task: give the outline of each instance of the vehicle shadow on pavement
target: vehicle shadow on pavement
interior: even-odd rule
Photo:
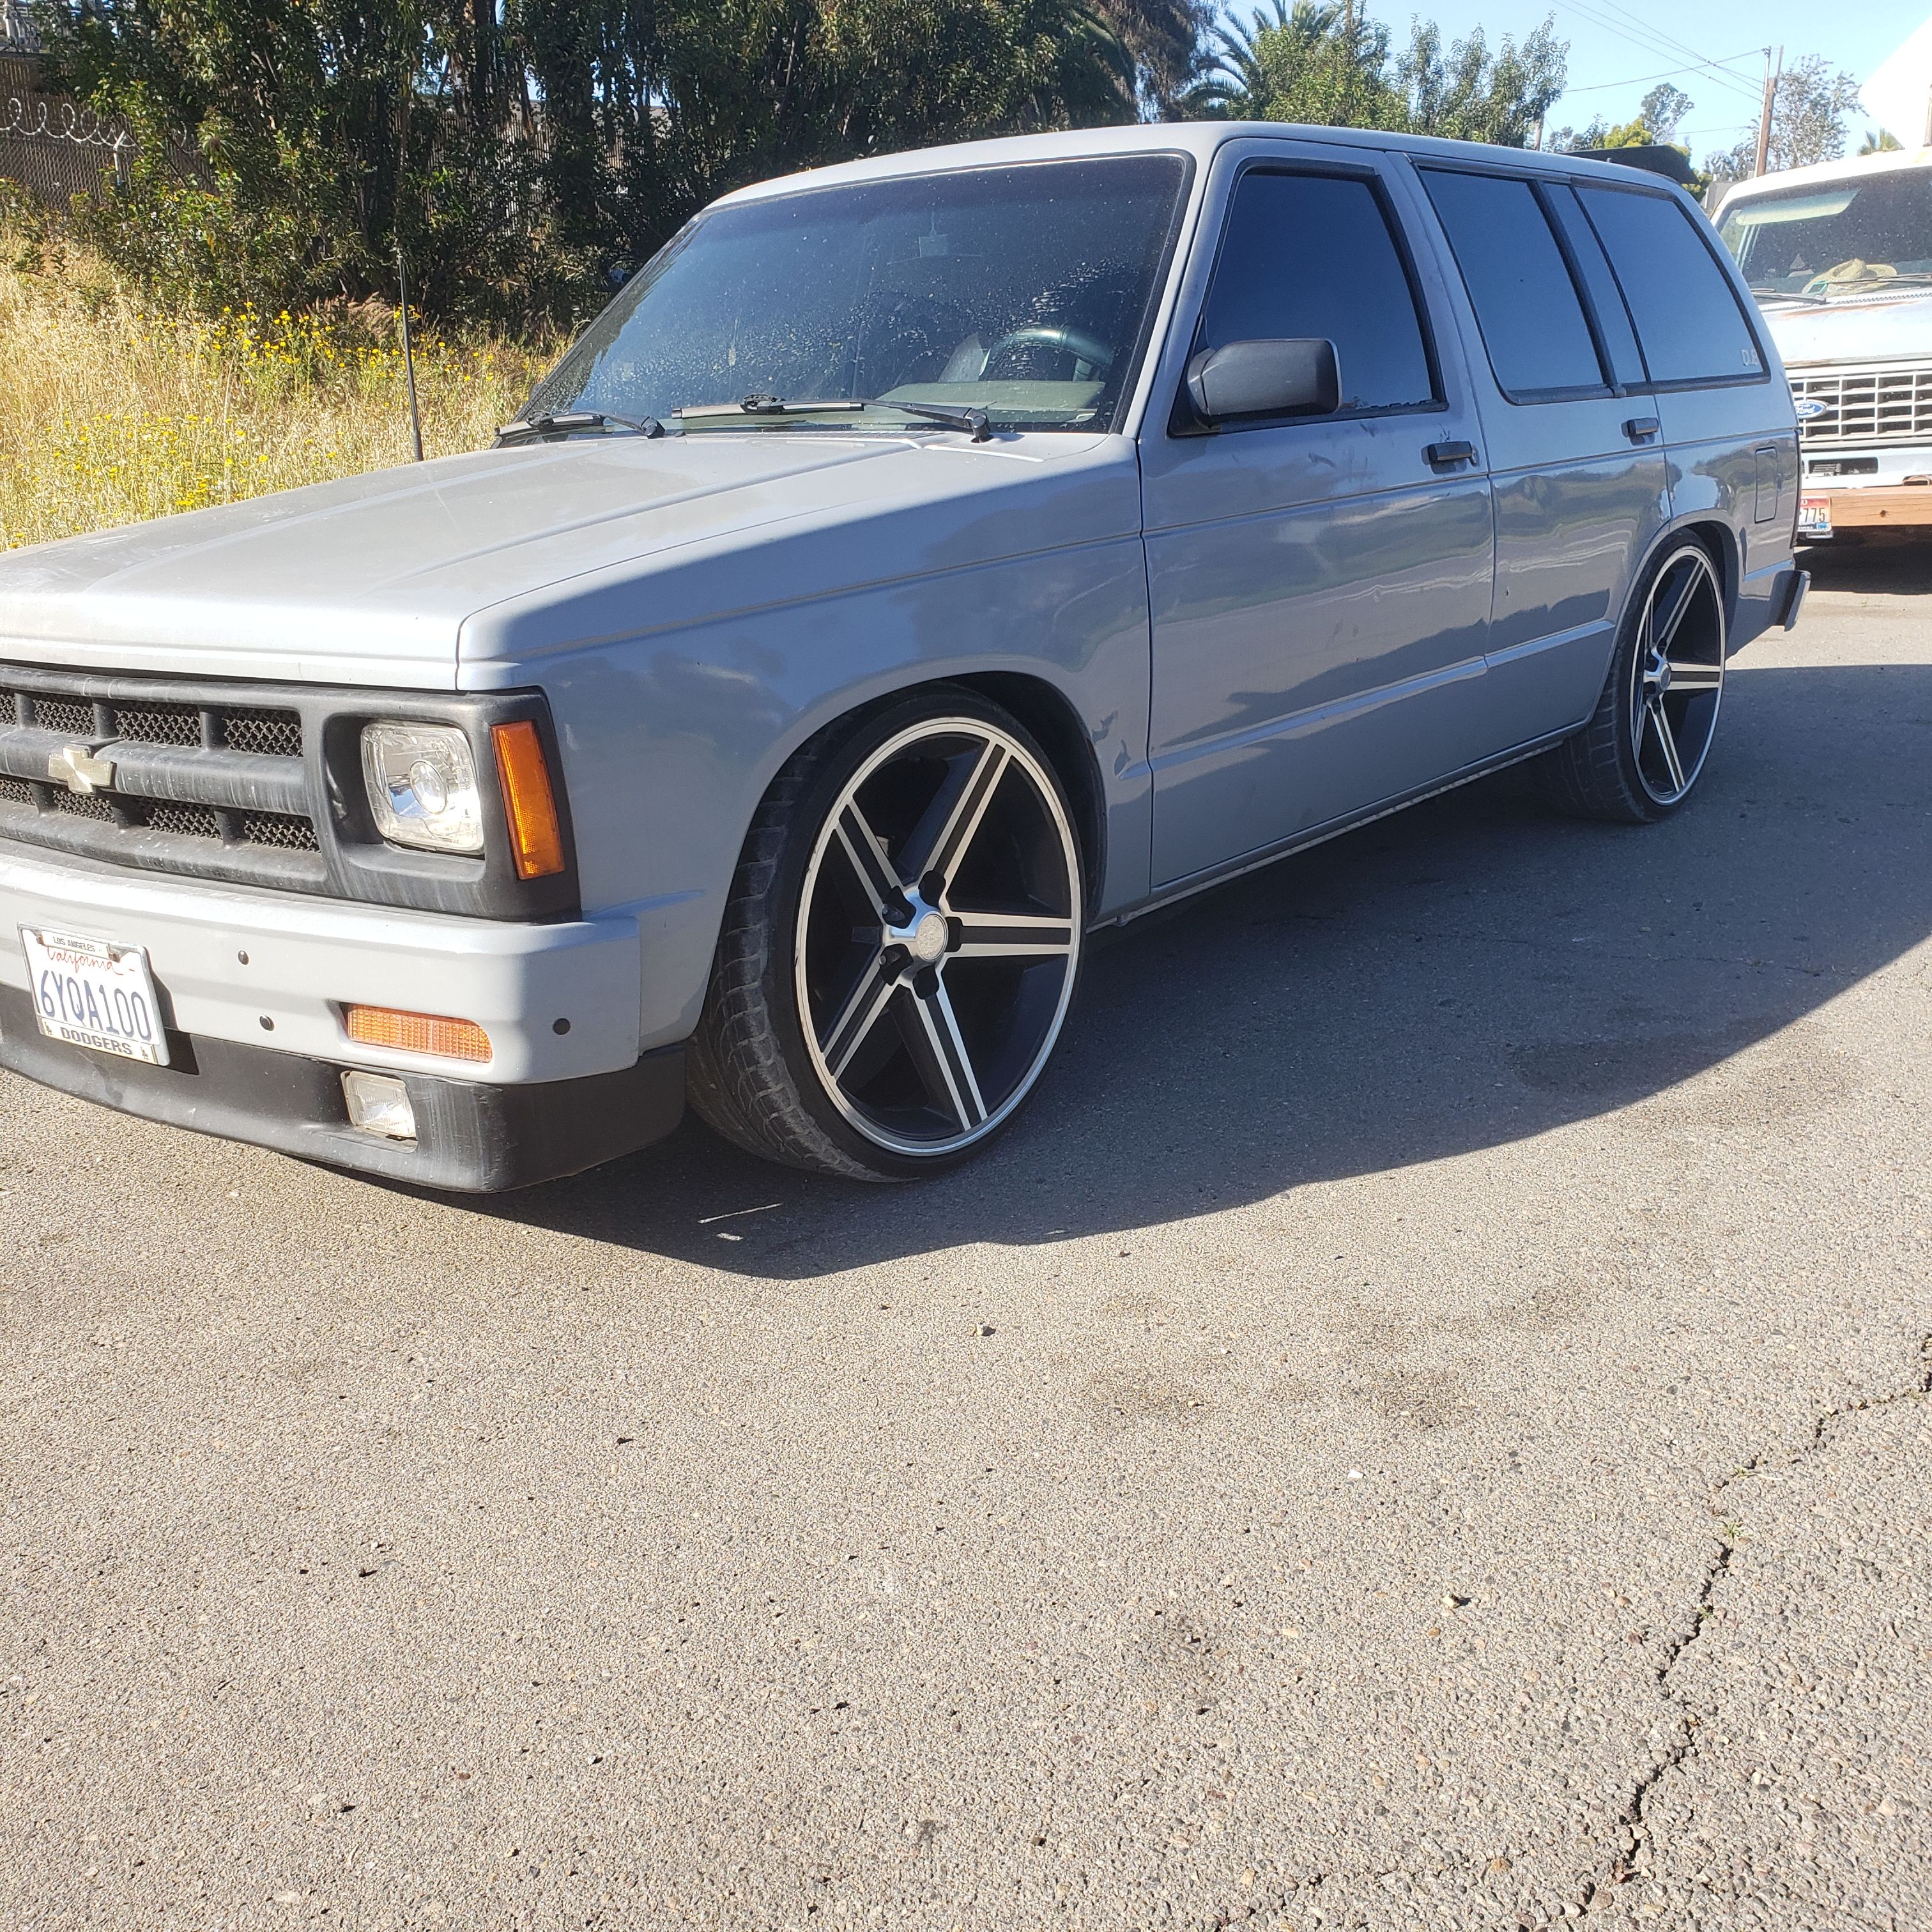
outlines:
[[[1907,536],[1887,532],[1849,542],[1841,536],[1804,548],[1798,561],[1812,574],[1814,590],[1912,595],[1932,595],[1932,538],[1918,536]]]
[[[590,1174],[477,1204],[484,1213],[764,1278],[799,1278],[980,1241],[1016,1245],[1130,1230],[1273,1196],[1301,1185],[1471,1153],[1612,1111],[1707,1072],[1796,1022],[1932,933],[1932,665],[1754,668],[1736,662],[1714,760],[1693,806],[1663,826],[1636,829],[1576,822],[1549,813],[1521,776],[1510,772],[1378,824],[1138,924],[1090,956],[1082,995],[1055,1065],[1016,1129],[978,1162],[916,1187],[875,1188],[809,1177],[746,1158],[691,1120],[664,1144]],[[1786,1048],[1772,1064],[1693,1102],[1694,1126],[1802,1112],[1860,1082],[1844,1056]]]

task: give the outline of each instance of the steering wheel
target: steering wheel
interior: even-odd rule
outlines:
[[[1037,345],[1066,352],[1092,368],[1096,375],[1106,375],[1114,358],[1112,350],[1096,338],[1072,328],[1054,325],[1034,325],[1015,329],[999,339],[987,352],[982,373],[989,372],[1004,353],[1019,347]]]

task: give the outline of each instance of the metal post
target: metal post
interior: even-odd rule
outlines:
[[[409,314],[409,293],[403,247],[399,239],[396,247],[400,299],[400,326],[415,460],[419,463],[424,460]]]

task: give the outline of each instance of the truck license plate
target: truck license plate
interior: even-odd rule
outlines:
[[[46,1036],[82,1047],[155,1065],[168,1065],[170,1057],[146,950],[72,934],[21,928],[31,991],[40,1029]]]
[[[1827,495],[1802,496],[1797,527],[1799,536],[1822,537],[1832,535],[1831,498]]]

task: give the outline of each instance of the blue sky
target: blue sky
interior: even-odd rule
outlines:
[[[1642,97],[1661,75],[1690,94],[1696,104],[1683,129],[1696,158],[1730,146],[1755,124],[1765,44],[1784,45],[1787,64],[1814,53],[1863,79],[1932,14],[1932,0],[1367,0],[1367,12],[1390,25],[1397,44],[1406,40],[1412,16],[1433,16],[1449,40],[1480,24],[1492,42],[1504,32],[1520,38],[1553,12],[1558,38],[1570,41],[1570,91],[1556,105],[1550,125],[1583,127],[1599,112],[1612,122],[1631,118]],[[1705,70],[1665,74],[1664,70],[1688,67],[1694,57],[1719,62],[1736,80],[1730,85]],[[1235,0],[1228,12],[1244,19],[1255,0]],[[1910,146],[1922,130],[1895,130]]]

